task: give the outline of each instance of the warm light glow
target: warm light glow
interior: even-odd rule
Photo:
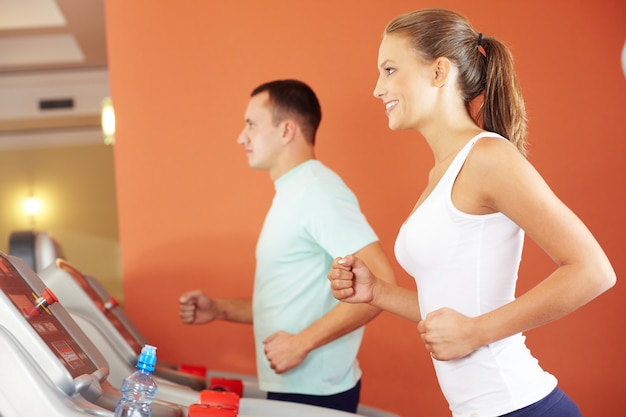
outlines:
[[[626,42],[625,40],[624,45],[622,50],[621,61],[622,67],[625,78],[626,76]]]
[[[113,106],[111,98],[107,97],[102,101],[101,110],[101,125],[104,137],[104,143],[111,146],[115,141],[115,132],[116,128],[115,123],[115,115]]]
[[[25,213],[29,216],[34,216],[38,214],[41,210],[42,206],[40,201],[37,198],[33,197],[28,197],[24,202],[23,206]]]

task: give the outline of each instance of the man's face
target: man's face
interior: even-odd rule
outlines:
[[[272,114],[268,92],[262,92],[250,98],[245,114],[245,125],[236,142],[244,146],[250,167],[257,169],[271,170],[277,164],[277,158],[281,148],[281,140],[282,124],[275,125],[272,119]]]

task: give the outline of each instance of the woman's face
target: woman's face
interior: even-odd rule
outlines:
[[[389,128],[393,130],[404,129],[418,129],[432,117],[435,94],[437,89],[432,82],[433,66],[417,55],[405,36],[390,34],[386,34],[383,38],[379,50],[378,63],[379,75],[373,95],[383,101],[388,118]]]

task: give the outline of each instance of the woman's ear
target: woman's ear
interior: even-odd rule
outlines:
[[[437,87],[441,87],[445,85],[450,75],[451,69],[451,63],[449,59],[444,57],[439,57],[434,61],[433,65],[434,69],[433,78],[433,85]]]

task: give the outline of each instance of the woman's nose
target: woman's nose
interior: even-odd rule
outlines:
[[[379,99],[383,97],[385,92],[382,86],[381,85],[380,78],[379,78],[376,83],[375,87],[373,91],[373,95],[374,97]]]

